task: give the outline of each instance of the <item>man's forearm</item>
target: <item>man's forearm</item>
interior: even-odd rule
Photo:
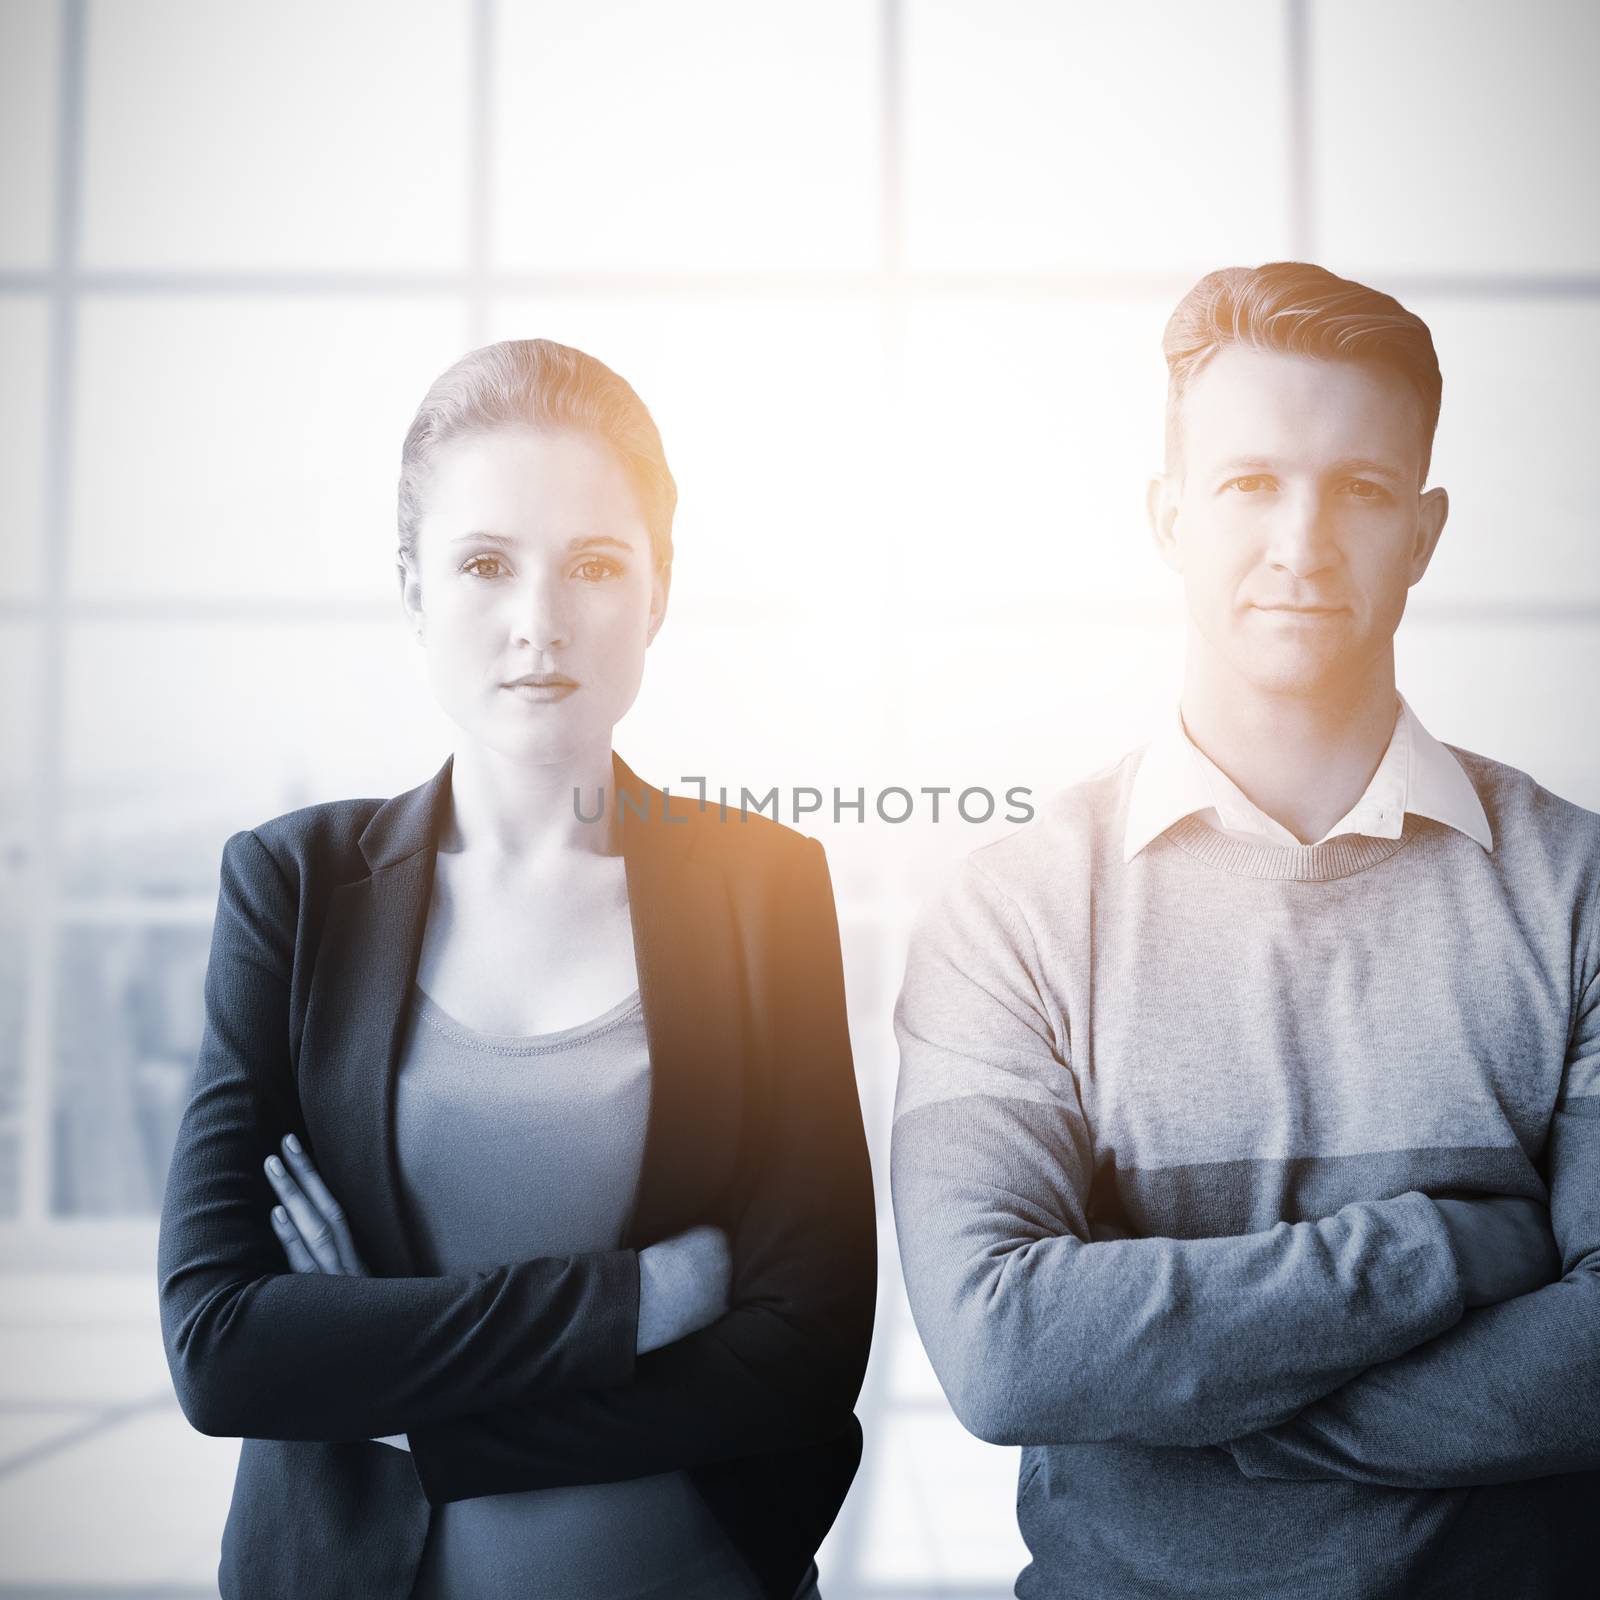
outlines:
[[[1209,1445],[1285,1420],[1362,1372],[1444,1332],[1463,1314],[1460,1280],[1437,1207],[1421,1193],[1347,1206],[1334,1216],[1231,1238],[1090,1241],[1087,1223],[1062,1167],[1072,1139],[1037,1102],[1007,1109],[971,1099],[900,1118],[891,1173],[907,1288],[921,1337],[955,1411],[969,1431],[998,1444],[1124,1441],[1160,1445]]]
[[[1457,1327],[1396,1360],[1374,1367],[1280,1426],[1232,1440],[1225,1446],[1246,1476],[1288,1479],[1344,1479],[1397,1487],[1451,1487],[1600,1469],[1600,1263],[1600,1258],[1585,1269],[1533,1294],[1468,1313]]]
[[[1446,1487],[1600,1469],[1600,1100],[1591,1098],[1557,1114],[1549,1142],[1552,1173],[1551,1216],[1566,1276],[1542,1289],[1468,1314],[1450,1331],[1396,1360],[1374,1367],[1282,1425],[1228,1442],[1226,1447],[1246,1475],[1290,1479],[1346,1479],[1402,1487]]]

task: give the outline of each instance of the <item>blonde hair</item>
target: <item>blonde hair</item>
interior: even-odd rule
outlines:
[[[468,352],[431,384],[404,439],[398,490],[399,556],[409,565],[415,565],[418,527],[428,472],[437,449],[456,438],[510,426],[577,430],[597,438],[613,451],[627,474],[648,529],[656,571],[669,571],[673,553],[671,528],[678,495],[656,425],[632,386],[604,364],[581,351],[545,339],[507,340]]]
[[[1169,373],[1166,419],[1166,451],[1169,471],[1181,460],[1181,401],[1197,374],[1218,350],[1230,344],[1383,366],[1405,379],[1421,403],[1423,418],[1422,476],[1425,481],[1440,410],[1443,383],[1428,325],[1389,295],[1306,262],[1274,262],[1253,268],[1231,267],[1208,273],[1179,301],[1166,326],[1162,342]]]

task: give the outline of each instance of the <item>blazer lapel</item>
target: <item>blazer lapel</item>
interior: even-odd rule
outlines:
[[[404,1022],[416,976],[431,893],[438,838],[447,816],[452,755],[429,781],[385,802],[372,817],[358,840],[372,874],[333,891],[318,953],[302,1042],[302,1096],[312,1157],[348,1215],[357,1242],[371,1271],[384,1276],[414,1275],[421,1269],[406,1220],[394,1136],[394,1090]]]
[[[345,1209],[368,1266],[380,1276],[414,1275],[423,1270],[407,1215],[397,1161],[394,1100],[403,1025],[419,965],[439,838],[448,816],[452,757],[425,783],[385,802],[372,816],[358,841],[372,873],[333,891],[316,962],[301,1049],[301,1094],[309,1153]],[[617,789],[644,798],[644,816],[619,803],[621,836],[643,1012],[651,1058],[651,1094],[642,1169],[625,1245],[642,1246],[700,1221],[735,1174],[744,1101],[742,1084],[747,1036],[736,926],[726,878],[713,853],[692,848],[705,825],[688,801],[667,799],[613,757]]]
[[[624,1243],[639,1248],[702,1220],[735,1173],[745,1101],[742,1082],[747,1051],[743,985],[734,912],[727,880],[714,852],[693,848],[709,823],[695,814],[695,802],[667,797],[635,776],[620,758],[613,761],[641,1000],[651,1056],[651,1100],[640,1183]],[[628,806],[625,796],[644,796],[644,817]]]

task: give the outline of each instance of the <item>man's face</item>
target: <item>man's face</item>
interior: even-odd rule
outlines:
[[[1403,378],[1375,365],[1230,346],[1219,351],[1194,379],[1181,406],[1182,461],[1151,485],[1151,517],[1162,557],[1184,577],[1193,648],[1236,676],[1269,692],[1324,696],[1361,685],[1370,666],[1388,651],[1411,585],[1423,575],[1444,523],[1449,503],[1442,488],[1421,492],[1423,449],[1421,405]]]

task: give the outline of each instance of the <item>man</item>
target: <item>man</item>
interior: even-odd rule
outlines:
[[[1552,1597],[1600,1593],[1592,1535],[1600,1472],[1600,818],[1551,795],[1522,772],[1434,741],[1396,692],[1392,637],[1447,519],[1445,490],[1424,487],[1441,390],[1428,328],[1390,297],[1301,263],[1211,273],[1178,306],[1164,336],[1170,376],[1166,469],[1149,494],[1156,545],[1184,582],[1189,623],[1181,711],[1145,748],[1065,792],[1022,831],[972,854],[918,922],[896,1020],[902,1054],[891,1177],[905,1276],[919,1331],[959,1419],[982,1439],[1023,1446],[1018,1519],[1033,1558],[1016,1585],[1020,1597]]]

